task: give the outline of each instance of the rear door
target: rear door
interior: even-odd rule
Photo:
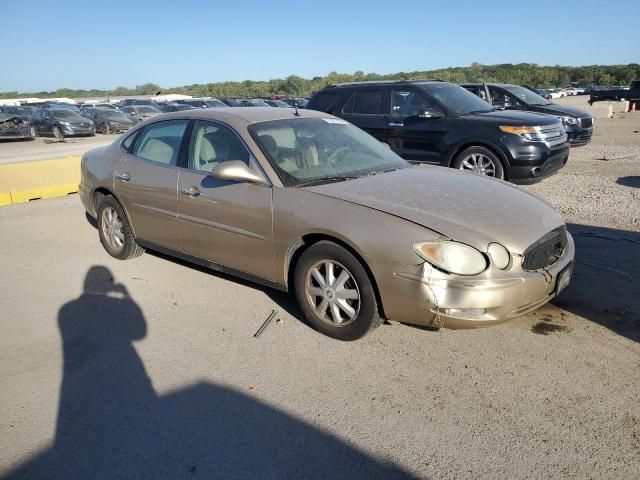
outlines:
[[[387,118],[385,141],[390,145],[391,149],[403,158],[409,161],[440,164],[443,158],[441,151],[445,148],[442,144],[442,138],[447,132],[447,118],[420,118],[420,113],[425,110],[436,111],[444,115],[442,109],[433,101],[417,90],[410,88],[393,88],[390,95],[390,107],[391,113]]]
[[[388,103],[388,96],[384,88],[378,87],[377,88],[359,89],[353,92],[344,104],[340,112],[336,112],[337,115],[352,123],[381,141],[385,141],[385,131],[386,127],[385,123],[389,114]]]
[[[188,163],[180,172],[179,185],[179,221],[184,249],[188,254],[269,280],[275,280],[272,219],[272,187],[250,183],[221,180],[209,175],[215,167],[227,161],[241,161],[257,171],[259,167],[238,135],[229,127],[213,121],[198,120],[194,122],[188,149]]]
[[[157,122],[147,126],[138,135],[131,153],[126,153],[115,170],[114,185],[116,195],[123,204],[131,222],[136,238],[175,250],[181,250],[181,245],[178,220],[178,202],[177,195],[178,173],[177,162],[189,120],[182,119]]]

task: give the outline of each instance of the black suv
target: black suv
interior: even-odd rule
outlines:
[[[581,146],[587,144],[591,139],[593,128],[593,117],[585,111],[574,107],[562,105],[549,101],[530,89],[521,86],[509,84],[472,84],[468,83],[460,85],[498,108],[510,110],[522,110],[543,113],[556,116],[561,120],[567,133],[571,146]]]
[[[411,162],[422,162],[452,167],[519,183],[533,183],[556,172],[566,164],[569,154],[569,143],[561,123],[556,117],[535,113],[499,110],[458,85],[439,81],[390,81],[386,82],[361,82],[331,85],[316,93],[306,108],[327,112],[342,118],[365,130],[379,140],[388,144],[397,154]]]

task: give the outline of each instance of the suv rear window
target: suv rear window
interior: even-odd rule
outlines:
[[[343,113],[366,114],[379,114],[383,113],[382,101],[384,96],[384,90],[366,90],[364,91],[359,91],[355,92],[346,104]]]
[[[313,96],[307,107],[309,109],[326,112],[328,112],[330,108],[339,96],[341,94],[338,92],[319,92]]]

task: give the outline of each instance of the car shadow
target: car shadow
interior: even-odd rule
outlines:
[[[161,396],[156,392],[133,343],[146,337],[147,323],[142,312],[123,284],[115,283],[109,270],[102,266],[92,266],[87,273],[83,293],[59,309],[58,321],[63,347],[63,373],[55,435],[52,446],[22,463],[7,475],[6,479],[162,479],[250,479],[321,478],[372,479],[415,478],[396,464],[379,460],[331,434],[275,408],[249,395],[224,386],[203,381]]]
[[[627,176],[623,177],[619,177],[616,182],[618,184],[624,186],[635,188],[640,188],[640,176]]]
[[[553,300],[552,304],[603,326],[618,334],[640,343],[640,232],[636,232],[593,226],[574,224],[568,224],[567,227],[572,234],[576,245],[576,262],[572,281],[569,287]]]

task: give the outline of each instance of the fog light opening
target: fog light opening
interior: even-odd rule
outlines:
[[[534,176],[539,176],[542,171],[543,170],[539,167],[536,167],[532,169],[531,172],[533,175]]]

